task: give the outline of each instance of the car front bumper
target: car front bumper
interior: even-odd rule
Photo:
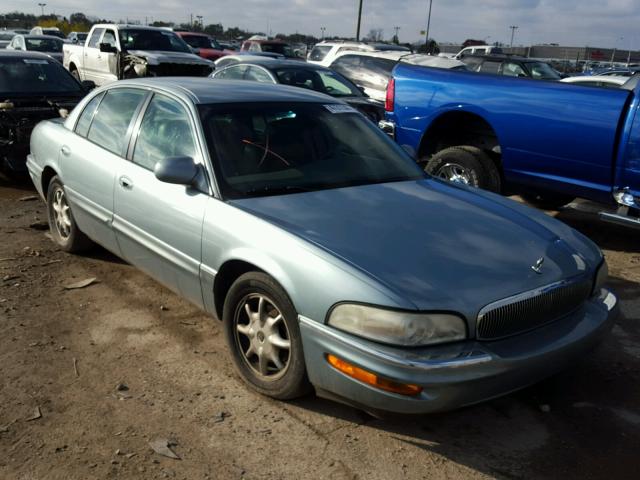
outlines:
[[[445,345],[410,349],[387,346],[356,337],[315,321],[299,316],[308,377],[320,396],[325,396],[369,410],[411,414],[427,413],[454,409],[500,396],[535,383],[561,370],[583,357],[610,329],[618,312],[617,298],[605,288],[577,311],[562,319],[532,331],[505,339],[490,342],[468,341]],[[417,396],[405,396],[378,389],[354,379],[335,369],[325,360],[328,353],[358,367],[395,382],[418,385],[424,390]]]

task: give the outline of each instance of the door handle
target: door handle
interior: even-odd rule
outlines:
[[[119,183],[123,188],[128,189],[132,189],[133,187],[133,183],[130,178],[129,178],[125,176],[121,176],[119,179]]]
[[[63,145],[60,150],[63,155],[68,156],[71,154],[71,150],[70,149],[67,145]]]

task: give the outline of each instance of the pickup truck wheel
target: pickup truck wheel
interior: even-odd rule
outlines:
[[[500,189],[500,176],[492,160],[479,148],[471,146],[456,146],[447,148],[436,153],[426,164],[425,171],[437,177],[456,183],[460,183],[498,193]]]
[[[91,240],[80,230],[75,222],[71,209],[68,203],[66,193],[63,185],[58,176],[54,176],[49,184],[47,192],[47,209],[49,226],[52,238],[57,245],[63,250],[72,253],[83,251],[89,249],[93,244]]]
[[[541,194],[523,194],[521,195],[524,200],[531,205],[544,210],[557,210],[562,207],[573,201],[575,198],[567,195],[552,193],[545,193]]]
[[[243,381],[259,393],[278,399],[292,399],[303,395],[309,391],[310,385],[307,379],[297,312],[285,291],[273,278],[263,272],[250,272],[241,276],[233,283],[226,297],[223,309],[223,323],[226,339],[231,351],[234,364]]]

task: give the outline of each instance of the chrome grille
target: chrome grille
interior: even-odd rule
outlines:
[[[514,296],[491,304],[483,308],[478,316],[477,325],[477,339],[482,340],[493,340],[525,332],[549,323],[569,314],[581,306],[589,297],[592,287],[592,281],[589,277],[574,281],[565,281],[550,285],[546,287]]]

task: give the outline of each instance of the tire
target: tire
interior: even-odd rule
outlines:
[[[426,164],[425,171],[433,176],[450,181],[464,184],[496,193],[500,193],[500,175],[495,165],[489,156],[480,149],[472,146],[455,146],[441,150],[431,157]]]
[[[524,200],[531,205],[544,210],[557,210],[573,201],[575,197],[572,197],[567,195],[552,193],[544,193],[540,194],[523,194],[521,195]]]
[[[72,69],[70,73],[78,82],[81,82],[80,76],[78,70],[76,69]]]
[[[54,176],[49,183],[47,191],[47,209],[49,228],[53,241],[63,250],[67,252],[74,253],[80,252],[88,249],[92,247],[93,243],[78,227],[75,221],[70,207],[67,201],[66,193],[63,185],[58,176]]]
[[[242,380],[255,390],[264,395],[283,400],[297,398],[309,392],[311,388],[307,378],[300,332],[295,308],[284,290],[273,278],[263,272],[249,272],[239,277],[232,285],[225,299],[223,310],[223,323],[226,340],[231,352],[234,365]],[[263,314],[259,315],[261,301]]]

